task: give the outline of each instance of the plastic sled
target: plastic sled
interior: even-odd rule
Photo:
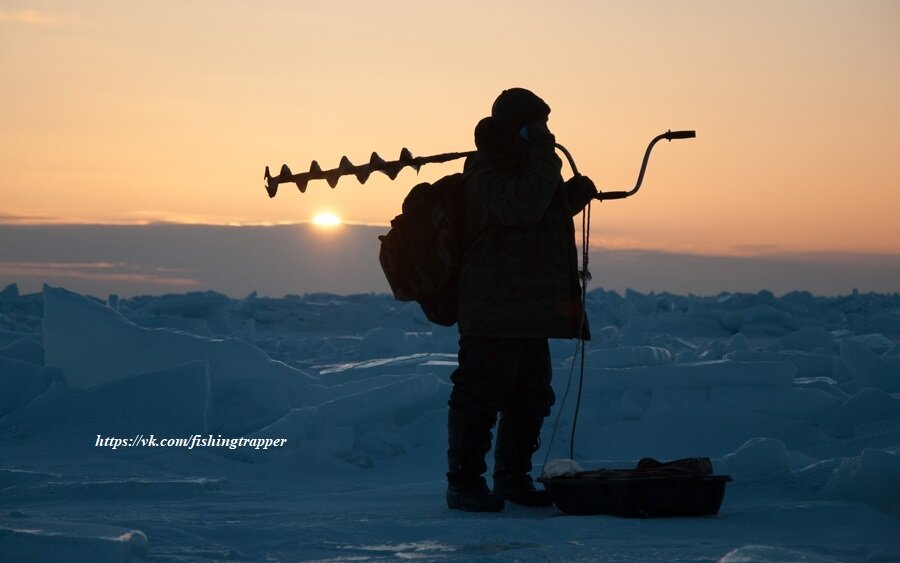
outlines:
[[[633,469],[603,469],[580,472],[570,476],[544,477],[539,479],[547,490],[554,504],[564,513],[574,515],[609,515],[644,518],[651,517],[695,516],[710,516],[718,514],[724,496],[725,486],[732,478],[727,475],[712,475],[712,466],[708,458],[691,458],[664,463],[646,457]]]

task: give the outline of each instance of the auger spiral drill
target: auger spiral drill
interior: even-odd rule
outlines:
[[[309,181],[324,179],[331,188],[335,188],[341,176],[354,175],[361,184],[365,184],[373,172],[380,172],[394,180],[403,168],[410,167],[417,171],[425,164],[446,162],[474,155],[477,151],[443,153],[429,156],[414,156],[407,148],[403,148],[398,159],[393,161],[386,161],[373,151],[368,164],[354,165],[347,156],[342,156],[338,167],[323,171],[317,161],[312,161],[308,172],[294,174],[287,165],[283,164],[277,176],[272,176],[268,166],[265,169],[264,178],[266,182],[266,190],[270,198],[274,198],[281,183],[294,183],[302,194],[306,191]],[[601,200],[622,199],[635,194],[641,186],[652,149],[657,142],[663,139],[669,140],[694,138],[697,134],[692,130],[668,131],[653,138],[646,149],[636,184],[631,190],[603,192],[597,194],[596,199]],[[559,143],[555,145],[565,155],[573,172],[578,175],[577,168],[569,151]]]

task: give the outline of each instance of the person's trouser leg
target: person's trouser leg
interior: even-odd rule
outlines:
[[[502,342],[488,338],[460,335],[459,366],[451,377],[454,385],[449,398],[448,429],[448,479],[447,503],[450,508],[474,511],[495,511],[503,508],[503,501],[489,490],[483,476],[487,469],[485,457],[491,446],[491,430],[494,426],[499,408],[499,398],[502,394],[502,385],[497,385],[497,380],[502,379],[505,365]]]
[[[476,411],[469,411],[451,407],[448,416],[448,444],[447,503],[450,508],[472,511],[495,511],[503,508],[503,501],[489,490],[483,476],[487,469],[485,461],[485,457],[491,446],[491,430],[495,420]]]
[[[448,506],[452,496],[465,498],[467,490],[475,499],[474,506],[496,506],[493,501],[487,502],[483,497],[489,492],[482,476],[487,467],[483,458],[490,448],[491,434],[498,412],[503,411],[498,439],[496,463],[500,466],[501,476],[508,475],[516,479],[506,479],[505,483],[515,485],[510,491],[529,495],[535,491],[530,478],[531,457],[535,450],[542,422],[553,402],[549,348],[545,339],[495,338],[463,335],[460,339],[459,367],[452,376],[454,386],[449,399],[448,434]],[[543,504],[543,500],[536,502],[514,495],[509,499],[524,504]]]
[[[522,353],[515,387],[510,394],[500,414],[495,451],[494,478],[494,492],[509,501],[528,506],[548,506],[552,503],[546,491],[535,489],[531,475],[533,454],[539,449],[541,427],[555,400],[551,386],[552,368],[547,340],[530,340],[523,343],[526,348]]]

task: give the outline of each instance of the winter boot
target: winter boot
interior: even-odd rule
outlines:
[[[491,429],[495,422],[494,418],[478,412],[470,412],[450,407],[448,419],[448,485],[446,499],[449,508],[475,512],[493,512],[503,510],[504,500],[491,492],[482,476],[488,470],[484,458],[491,446]]]
[[[472,512],[495,512],[503,510],[505,505],[504,500],[489,489],[483,477],[479,477],[475,482],[449,484],[446,495],[447,504],[449,508]]]
[[[502,499],[524,506],[531,507],[547,507],[553,505],[548,492],[545,490],[535,488],[531,475],[504,476],[494,476],[494,494]]]
[[[515,414],[503,413],[500,418],[495,454],[494,493],[501,498],[520,505],[532,507],[541,507],[550,506],[552,502],[547,491],[536,489],[530,474],[532,467],[532,456],[539,446],[539,434],[543,419],[543,415],[527,414]]]

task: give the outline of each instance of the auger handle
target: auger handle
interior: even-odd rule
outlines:
[[[696,132],[692,130],[683,130],[681,131],[669,131],[664,134],[667,140],[679,139],[696,138]]]
[[[653,138],[646,149],[636,184],[631,190],[627,191],[598,192],[594,199],[601,200],[606,200],[623,199],[634,195],[641,187],[651,152],[655,144],[660,140],[665,139],[669,141],[677,139],[687,139],[696,137],[696,131],[690,130],[672,131],[670,130]],[[571,165],[571,158],[569,156]]]

